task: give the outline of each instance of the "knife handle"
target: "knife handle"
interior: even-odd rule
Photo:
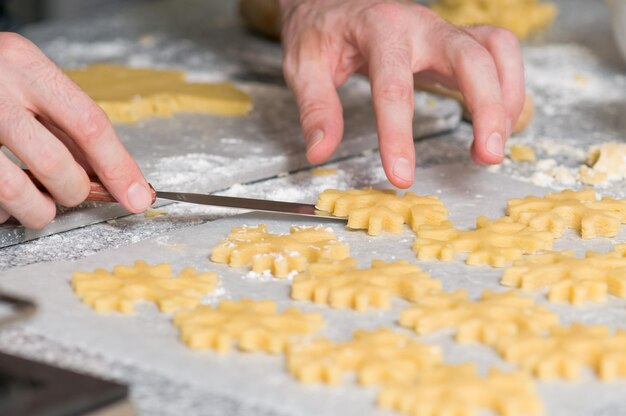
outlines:
[[[90,191],[85,201],[112,202],[118,202],[97,177],[90,177]],[[49,193],[43,184],[33,175],[31,171],[24,169],[24,171],[36,187],[42,192]],[[149,184],[152,199],[152,203],[154,203],[156,199],[156,190]]]

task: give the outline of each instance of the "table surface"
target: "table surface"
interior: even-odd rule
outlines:
[[[594,144],[609,141],[623,141],[626,128],[626,70],[611,36],[608,13],[601,3],[582,0],[558,0],[562,13],[550,31],[524,44],[528,88],[536,95],[537,113],[530,128],[510,142],[533,144],[540,159],[553,160],[540,166],[521,166],[509,162],[491,169],[517,178],[556,188],[578,187],[574,172],[584,158],[584,150]],[[111,378],[131,385],[133,401],[141,414],[212,414],[210,409],[219,409],[219,414],[268,414],[263,411],[217,395],[211,396],[187,384],[165,376],[155,371],[139,370],[131,364],[62,344],[15,326],[0,331],[0,350]],[[126,246],[136,242],[231,215],[237,212],[231,210],[176,204],[166,208],[167,215],[150,219],[137,215],[79,229],[0,250],[0,271],[50,261],[80,259],[108,249]],[[337,169],[337,174],[328,176],[313,176],[306,170],[252,184],[238,184],[221,193],[229,195],[300,201],[313,201],[319,192],[327,188],[352,188],[378,183],[385,179],[377,151],[327,165]],[[463,125],[452,133],[416,142],[417,165],[424,168],[443,164],[467,161],[472,127]],[[34,36],[46,36],[62,39],[65,31],[81,29],[57,24],[28,28]],[[114,15],[110,20],[111,29],[134,34],[142,33],[142,28],[118,28]],[[625,192],[618,184],[605,188],[604,193],[623,197]],[[162,16],[159,24],[167,25],[167,16]],[[179,28],[181,37],[185,36],[185,28]],[[98,39],[85,39],[86,45]],[[177,13],[189,12],[185,7]],[[137,56],[138,61],[150,58]]]

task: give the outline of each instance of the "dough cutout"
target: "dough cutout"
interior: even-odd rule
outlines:
[[[193,112],[219,115],[240,116],[248,114],[252,108],[252,102],[248,95],[229,83],[192,83],[186,81],[184,72],[175,70],[141,69],[111,64],[95,64],[82,68],[65,70],[66,74],[82,89],[105,111],[113,123],[133,123],[150,116],[168,116],[180,112]]]
[[[179,328],[181,340],[190,348],[195,350],[212,349],[219,353],[228,353],[235,344],[239,350],[249,352],[260,351],[275,354],[282,353],[290,341],[295,337],[315,332],[325,326],[321,314],[311,313],[304,313],[295,308],[289,308],[279,313],[276,302],[268,300],[258,300],[242,299],[237,301],[223,300],[215,307],[207,305],[201,305],[192,310],[181,311],[174,316],[174,324]]]
[[[370,332],[362,330],[356,330],[351,341],[334,343],[325,338],[319,338],[307,343],[290,345],[287,354],[287,370],[299,381],[306,384],[315,383],[323,383],[333,385],[341,384],[346,373],[356,373],[358,383],[366,385],[413,380],[420,371],[438,364],[442,362],[442,353],[440,347],[421,343],[407,335],[386,328]]]
[[[606,300],[607,293],[622,298],[626,298],[626,243],[615,247],[615,251],[602,254],[598,253],[588,252],[584,258],[575,258],[573,251],[550,252],[531,255],[515,261],[511,267],[505,270],[501,281],[502,285],[533,291],[548,288],[547,297],[549,301],[559,303],[567,302],[577,306],[587,302],[601,302]]]
[[[453,260],[458,253],[469,253],[465,262],[469,265],[489,265],[495,267],[502,267],[525,254],[541,250],[552,249],[553,239],[551,232],[539,231],[506,217],[492,221],[482,216],[477,218],[476,229],[466,231],[455,229],[450,222],[445,222],[439,225],[426,225],[417,230],[417,237],[414,242],[413,249],[419,260],[431,260],[436,259],[446,261]]]
[[[477,342],[487,345],[492,345],[500,339],[523,332],[540,333],[558,324],[559,316],[544,307],[536,304],[532,298],[520,295],[518,292],[512,291],[497,293],[485,290],[479,300],[469,300],[466,291],[460,290],[452,293],[441,292],[423,296],[407,309],[402,312],[399,319],[400,325],[414,330],[421,335],[428,334],[446,328],[454,328],[456,332],[456,341],[460,343],[472,343]]]
[[[357,268],[356,261],[351,258],[338,262],[327,262],[311,264],[306,272],[295,277],[292,283],[291,295],[293,299],[311,301],[317,304],[325,304],[338,309],[352,308],[360,312],[373,308],[388,309],[390,305],[392,297],[400,297],[409,301],[415,301],[427,293],[440,290],[441,282],[432,278],[418,266],[403,260],[392,262],[386,262],[379,260],[373,260],[370,268],[364,269]]]
[[[603,184],[610,181],[614,181],[626,179],[626,143],[609,142],[601,145],[592,147],[587,156],[586,165],[581,166],[580,171],[582,182],[589,185],[596,185]]]
[[[582,369],[586,367],[594,371],[600,379],[608,381],[626,377],[626,330],[620,329],[613,333],[605,325],[589,326],[581,324],[573,324],[567,327],[552,327],[548,334],[541,334],[521,333],[515,336],[502,339],[495,347],[505,360],[515,364],[522,369],[542,380],[561,378],[572,380],[580,379]]]
[[[527,145],[512,145],[510,148],[510,158],[515,162],[533,162],[537,159],[533,148]]]
[[[619,232],[621,224],[626,223],[626,200],[618,200],[608,197],[597,200],[595,192],[591,189],[578,191],[567,190],[557,193],[549,194],[542,198],[534,196],[529,196],[519,199],[512,199],[508,201],[508,214],[515,220],[541,231],[550,231],[556,238],[560,237],[566,228],[571,228],[580,232],[582,238],[607,237],[614,237]]]
[[[267,231],[267,225],[262,224],[255,227],[245,226],[235,227],[226,239],[213,248],[210,258],[212,262],[228,264],[232,267],[239,267],[250,266],[253,272],[262,273],[269,269],[275,277],[282,278],[286,277],[293,272],[303,272],[311,263],[326,260],[342,260],[349,257],[349,246],[339,241],[333,230],[321,226],[311,227],[305,227],[291,226],[289,234],[272,234]]]
[[[322,192],[318,197],[316,208],[337,217],[348,218],[347,227],[353,229],[366,229],[369,235],[375,236],[379,235],[384,231],[395,233],[401,233],[404,224],[408,224],[411,229],[415,231],[425,224],[439,224],[447,219],[447,210],[444,204],[435,196],[419,196],[409,191],[400,197],[394,190],[365,189],[341,190],[329,189]]]
[[[112,273],[104,269],[97,269],[92,272],[73,272],[71,284],[74,290],[81,300],[99,312],[107,312],[116,311],[124,313],[133,313],[135,302],[139,300],[154,302],[162,312],[171,312],[179,309],[192,308],[199,304],[203,296],[214,290],[218,281],[215,273],[196,273],[194,269],[189,267],[182,269],[177,277],[173,274],[171,265],[166,263],[151,266],[143,261],[136,261],[133,266],[115,266]]]
[[[427,368],[419,372],[415,380],[408,382],[392,383],[383,387],[378,397],[379,406],[385,409],[391,409],[410,416],[476,416],[486,409],[501,416],[518,416],[541,415],[542,405],[532,379],[522,372],[505,372],[492,368],[484,377],[478,374],[473,364],[452,365],[443,365]]]

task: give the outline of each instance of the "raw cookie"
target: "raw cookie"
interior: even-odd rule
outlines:
[[[587,302],[598,302],[606,300],[607,293],[626,299],[626,243],[616,247],[614,251],[606,253],[598,253],[588,252],[584,258],[575,258],[573,251],[550,252],[531,255],[515,261],[512,267],[505,269],[501,282],[505,286],[517,287],[526,290],[536,290],[548,288],[547,298],[552,302],[567,302],[577,306]]]
[[[357,383],[366,385],[413,380],[420,371],[438,364],[442,362],[442,352],[440,347],[421,343],[409,335],[383,328],[372,332],[356,330],[351,341],[335,343],[325,338],[319,338],[307,343],[292,343],[287,350],[287,369],[301,383],[322,383],[337,385],[342,382],[346,373],[356,373]]]
[[[170,312],[182,308],[191,308],[197,306],[203,296],[213,291],[218,281],[215,273],[196,273],[194,269],[189,267],[182,269],[178,276],[173,275],[171,264],[164,263],[151,266],[143,261],[138,261],[132,266],[115,266],[112,272],[102,269],[97,269],[92,272],[75,272],[72,276],[72,287],[81,300],[99,312],[118,311],[124,313],[131,313],[134,309],[134,303],[139,300],[144,300],[154,302],[162,312]]]
[[[194,112],[221,115],[242,116],[248,114],[252,108],[251,99],[247,94],[228,83],[190,83],[186,81],[184,72],[173,70],[140,69],[110,64],[96,64],[84,68],[64,70],[66,74],[95,101],[107,114],[113,123],[132,123],[149,116],[168,116],[180,112]]]
[[[466,260],[467,265],[490,265],[496,267],[502,267],[525,254],[541,250],[552,249],[553,237],[550,232],[540,231],[519,223],[507,217],[492,221],[485,217],[477,217],[476,229],[465,231],[456,229],[450,222],[445,222],[439,225],[425,225],[419,229],[413,247],[418,259],[423,260],[437,259],[447,261],[453,260],[458,253],[469,253]]]
[[[527,145],[512,145],[510,148],[510,157],[512,161],[519,162],[532,162],[536,160],[536,156],[533,148]]]
[[[283,352],[291,339],[297,336],[312,333],[324,327],[324,322],[320,314],[312,313],[304,313],[294,308],[287,309],[282,312],[278,311],[276,302],[269,300],[258,300],[242,299],[237,301],[225,300],[221,301],[217,307],[202,305],[192,310],[183,311],[176,314],[174,318],[174,323],[179,329],[182,341],[192,349],[212,349],[221,353],[229,353],[234,343],[241,351],[260,351],[277,354]]]
[[[272,234],[267,231],[267,225],[262,224],[255,227],[245,226],[235,227],[226,239],[213,248],[210,259],[214,262],[228,264],[232,267],[251,266],[253,272],[262,273],[268,269],[276,277],[287,277],[291,272],[303,272],[310,263],[322,260],[342,260],[349,257],[349,246],[337,240],[335,233],[330,229],[322,226],[310,227],[304,227],[292,226],[289,234]]]
[[[447,219],[447,210],[444,204],[435,196],[419,196],[409,192],[399,197],[394,190],[363,189],[343,190],[328,189],[322,192],[318,197],[316,208],[334,216],[348,218],[347,228],[358,229],[367,229],[369,235],[378,235],[385,231],[397,233],[401,232],[404,224],[408,224],[414,231],[426,224],[439,224]]]
[[[378,397],[378,402],[381,407],[394,410],[410,416],[473,416],[482,414],[481,410],[491,410],[490,414],[506,416],[521,416],[538,415],[542,413],[542,404],[531,378],[520,372],[506,372],[493,368],[484,376],[480,375],[473,364],[464,364],[460,365],[443,365],[423,369],[413,381],[387,384],[383,387]]]
[[[399,319],[399,325],[414,329],[419,335],[428,334],[446,328],[456,328],[456,341],[460,343],[469,343],[478,342],[488,345],[492,345],[500,339],[523,332],[540,333],[558,324],[559,316],[543,306],[537,305],[533,299],[513,291],[498,293],[485,290],[479,300],[469,300],[465,291],[460,290],[452,293],[441,292],[423,296],[416,300],[412,306],[402,312]]]
[[[580,171],[582,182],[589,185],[595,185],[602,184],[609,181],[614,181],[626,179],[626,143],[609,142],[598,146],[592,147],[588,154],[586,165],[581,166]]]
[[[360,311],[365,311],[370,308],[389,308],[392,297],[396,296],[411,301],[418,300],[422,295],[441,289],[441,282],[432,278],[419,267],[402,260],[388,263],[380,260],[373,260],[371,268],[363,269],[357,268],[355,259],[347,259],[340,262],[327,262],[311,264],[306,272],[295,277],[292,284],[291,297],[297,300],[309,300],[319,304],[327,304],[334,308],[350,308]]]

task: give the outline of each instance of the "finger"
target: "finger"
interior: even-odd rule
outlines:
[[[464,29],[471,34],[489,51],[494,60],[496,67],[507,115],[506,126],[506,137],[510,136],[512,129],[521,114],[525,99],[525,90],[524,67],[521,49],[518,38],[511,32],[505,29],[491,26],[477,26]]]
[[[11,116],[11,123],[1,123],[0,128],[0,134],[4,143],[29,169],[41,182],[56,201],[65,206],[76,206],[85,200],[89,192],[89,179],[85,172],[62,143],[36,120],[34,116],[26,111],[22,112],[16,111]]]
[[[285,76],[288,84],[293,92],[298,106],[305,142],[308,160],[315,164],[324,162],[329,158],[340,144],[343,133],[343,112],[342,107],[331,72],[329,63],[321,56],[318,35],[313,34],[309,36],[302,35],[304,39],[301,45],[297,45],[298,51],[287,51],[284,66]]]
[[[3,209],[0,208],[0,224],[5,223],[11,216],[8,212]]]
[[[90,177],[96,174],[91,166],[90,166],[86,156],[82,150],[78,146],[68,135],[53,123],[43,117],[37,117],[37,120],[59,140],[66,146],[76,161]]]
[[[402,42],[400,36],[392,32],[386,32],[383,36],[379,35],[369,43],[369,71],[370,76],[382,162],[387,176],[394,185],[401,188],[407,188],[413,183],[415,171],[415,153],[413,139],[412,123],[414,112],[413,73],[411,62],[411,51],[409,43]]]
[[[105,113],[58,68],[52,64],[45,70],[50,72],[45,78],[46,82],[35,82],[34,93],[30,98],[36,107],[37,111],[50,120],[71,137],[86,156],[88,162],[113,196],[131,212],[142,212],[150,206],[152,198],[148,185],[139,168],[118,138]]]
[[[38,229],[42,228],[52,221],[56,213],[56,208],[54,203],[50,197],[41,193],[34,185],[25,173],[12,162],[9,159],[4,153],[0,152],[0,208],[4,214],[10,214],[26,227],[31,228]]]

